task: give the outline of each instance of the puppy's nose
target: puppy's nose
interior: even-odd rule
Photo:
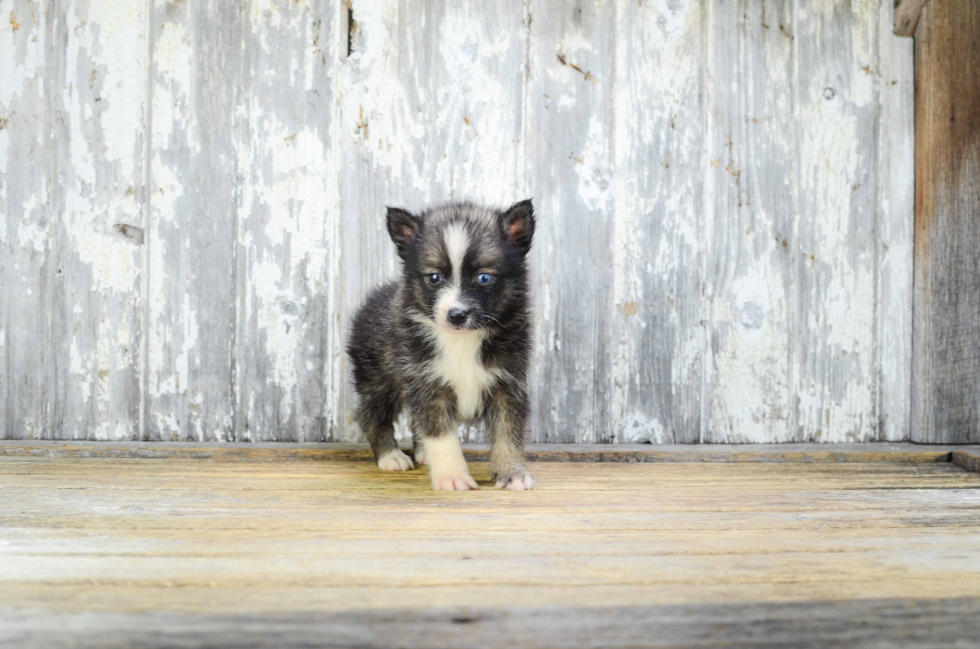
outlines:
[[[452,309],[448,311],[447,318],[450,323],[457,326],[462,325],[466,321],[470,311],[459,309]]]

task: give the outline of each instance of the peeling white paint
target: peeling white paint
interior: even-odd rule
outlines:
[[[798,235],[800,311],[797,352],[798,364],[794,388],[799,400],[797,423],[801,440],[832,441],[857,441],[877,438],[877,393],[878,369],[875,362],[877,295],[875,272],[874,210],[879,199],[872,193],[876,163],[873,139],[864,137],[873,132],[878,111],[870,103],[875,94],[866,90],[877,67],[877,6],[865,1],[853,4],[847,40],[826,30],[840,21],[838,10],[826,2],[816,4],[808,22],[798,25],[796,38],[800,61],[800,89],[797,113],[800,150],[799,194],[802,217]]]
[[[622,443],[640,443],[663,444],[672,442],[672,436],[659,419],[647,419],[640,415],[625,418],[625,423],[622,430]]]
[[[650,2],[632,3],[624,0],[616,3],[617,19],[615,61],[614,181],[615,209],[611,255],[613,270],[612,287],[613,341],[609,375],[610,420],[604,426],[617,434],[617,441],[651,441],[655,443],[697,440],[699,410],[695,396],[700,392],[702,347],[699,266],[703,243],[699,228],[701,183],[699,169],[704,120],[699,101],[704,65],[702,37],[703,10],[697,3]],[[610,69],[591,70],[597,79],[610,73]],[[678,296],[678,287],[692,293]]]
[[[42,228],[37,222],[30,222],[32,223],[22,224],[18,230],[18,237],[20,246],[26,250],[33,250],[34,252],[43,253],[47,246],[47,241],[49,237],[49,233],[46,227]],[[32,196],[30,200],[24,204],[23,209],[24,216],[30,216],[33,211],[37,206],[36,198]]]
[[[258,119],[262,121],[269,141],[284,143],[271,151],[271,164],[275,171],[272,187],[256,183],[251,186],[249,199],[262,202],[270,214],[264,233],[271,245],[284,245],[286,236],[290,234],[290,246],[293,263],[307,262],[306,281],[308,289],[314,290],[323,276],[326,259],[323,248],[322,235],[329,206],[323,180],[328,171],[322,143],[316,133],[309,129],[292,133],[272,116],[265,117],[259,114]]]
[[[880,371],[878,424],[885,441],[909,439],[911,426],[912,309],[914,216],[914,101],[914,64],[913,39],[895,36],[892,32],[894,21],[894,3],[881,2],[879,12],[879,71],[877,75],[880,109],[877,177],[880,207],[877,229],[878,237],[878,325],[877,354]]]
[[[79,387],[83,403],[87,403],[91,396],[91,387],[90,376],[91,374],[90,359],[83,358],[78,349],[77,343],[73,341],[69,348],[71,375],[79,380]]]
[[[267,262],[253,266],[252,282],[257,300],[257,310],[258,328],[261,333],[266,353],[271,362],[271,372],[264,379],[282,390],[282,407],[286,414],[291,412],[294,391],[298,381],[298,372],[294,362],[296,342],[299,338],[299,332],[294,330],[296,319],[283,312],[282,305],[291,302],[295,297],[288,293],[281,292],[279,286],[282,272],[277,264]]]
[[[141,222],[140,183],[142,177],[143,103],[146,88],[145,5],[137,3],[81,1],[61,4],[6,3],[0,12],[11,19],[0,32],[0,56],[4,61],[4,73],[0,78],[0,246],[0,312],[18,313],[19,326],[3,332],[11,363],[0,362],[0,407],[8,414],[0,425],[0,438],[28,436],[108,439],[110,434],[130,437],[138,432],[133,419],[137,380],[140,248],[114,231],[117,218],[131,224]],[[31,395],[44,395],[45,403],[36,403]],[[7,384],[22,387],[8,394]],[[67,358],[52,360],[53,351]]]
[[[581,200],[589,209],[606,211],[610,209],[613,197],[611,185],[612,172],[608,165],[611,158],[610,143],[604,133],[606,125],[594,114],[590,120],[579,162],[575,167],[578,178],[577,193]]]
[[[182,310],[180,321],[183,326],[181,348],[175,360],[176,378],[175,392],[180,393],[186,393],[190,385],[189,374],[189,369],[192,357],[199,338],[199,327],[197,321],[197,313],[191,305],[189,291],[184,291],[181,310]]]
[[[387,203],[414,209],[453,198],[504,204],[532,195],[538,217],[535,250],[534,439],[554,441],[850,441],[907,438],[911,310],[911,48],[889,32],[892,8],[883,0],[856,0],[847,9],[830,0],[774,6],[746,1],[730,12],[727,4],[664,0],[599,2],[575,7],[551,0],[437,4],[354,1],[353,53],[348,55],[345,4],[252,2],[247,13],[207,0],[201,4],[80,0],[64,6],[62,20],[48,21],[41,5],[0,34],[0,60],[10,63],[0,81],[0,147],[0,307],[26,313],[45,336],[64,336],[68,377],[66,434],[93,438],[232,439],[358,439],[343,347],[350,316],[369,290],[398,271],[383,219]],[[3,386],[18,381],[41,393],[29,360],[41,357],[28,326],[0,332],[18,367],[0,367],[0,407],[9,408]],[[0,436],[46,435],[52,426],[24,402],[15,404],[17,431],[0,428]],[[63,333],[42,309],[61,285],[72,320]],[[138,430],[132,395],[145,389],[146,431]],[[467,440],[483,439],[485,430],[460,430]]]
[[[744,8],[733,5],[715,5],[710,13],[708,39],[707,133],[705,207],[709,217],[705,224],[705,293],[706,306],[705,374],[703,440],[710,442],[740,442],[795,441],[794,410],[791,383],[796,368],[793,356],[795,284],[797,185],[796,166],[787,162],[797,158],[792,97],[795,90],[792,7],[754,4]]]

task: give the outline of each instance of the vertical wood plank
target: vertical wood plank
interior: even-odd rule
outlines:
[[[152,4],[152,116],[150,220],[147,236],[148,260],[147,328],[146,425],[149,440],[232,440],[235,434],[234,401],[235,376],[238,207],[240,187],[237,140],[240,123],[244,4],[216,1],[179,3],[157,0]]]
[[[340,2],[280,3],[256,0],[248,5],[240,111],[246,115],[236,143],[241,183],[239,229],[239,296],[240,360],[237,370],[240,439],[259,441],[325,441],[332,436],[337,397],[331,365],[336,362],[340,333],[333,296],[339,252],[338,219],[339,185],[334,136],[337,115],[334,88],[341,38],[346,56],[346,30],[337,31]]]
[[[795,441],[797,434],[793,424],[794,406],[791,369],[795,281],[794,256],[798,213],[796,169],[787,162],[797,159],[793,109],[795,76],[792,7],[789,3],[742,0],[733,3],[716,0],[709,3],[707,75],[707,201],[709,215],[705,231],[708,326],[706,393],[707,420],[705,442],[749,443]]]
[[[610,357],[599,362],[611,366],[607,374],[597,375],[601,390],[597,396],[599,411],[609,411],[600,420],[599,441],[671,443],[700,440],[704,330],[703,326],[702,269],[704,107],[702,97],[705,47],[703,33],[705,10],[702,2],[637,2],[626,0],[617,3],[615,34],[614,144],[615,148],[615,219],[607,225],[613,230],[611,250],[595,257],[594,266],[604,270],[612,259],[614,277],[599,274],[598,281],[612,281],[612,302],[596,302],[608,327],[597,335],[610,340],[596,351]],[[579,281],[583,271],[570,272],[569,282]],[[571,231],[560,225],[566,247]],[[601,294],[610,292],[601,285],[594,288]]]
[[[3,73],[0,77],[0,249],[0,416],[0,439],[39,439],[47,434],[48,424],[45,402],[48,385],[46,332],[49,326],[47,284],[52,216],[47,198],[54,191],[52,173],[54,154],[50,134],[50,93],[55,85],[45,75],[54,46],[50,44],[53,16],[38,2],[4,2],[0,6],[0,13],[8,23],[0,32],[0,58],[3,62]]]
[[[795,109],[798,144],[799,220],[795,270],[798,282],[794,360],[794,391],[798,399],[797,441],[844,442],[877,438],[876,406],[878,373],[875,354],[876,308],[875,239],[877,108],[876,84],[878,11],[877,0],[858,0],[845,4],[830,0],[816,0],[795,5],[795,28],[788,30],[794,39],[798,84]]]
[[[601,387],[609,370],[609,343],[607,328],[613,306],[609,290],[612,280],[611,250],[614,203],[613,107],[615,78],[614,7],[611,3],[585,1],[573,4],[550,0],[531,0],[527,134],[529,145],[527,164],[538,215],[534,259],[534,285],[537,290],[536,353],[531,382],[534,403],[533,440],[539,442],[581,442],[612,441],[613,431],[601,429],[607,395]]]
[[[397,205],[416,210],[455,198],[502,205],[527,197],[523,163],[524,77],[526,34],[523,2],[515,0],[490,3],[410,0],[372,2],[353,0],[350,4],[354,22],[351,32],[352,52],[344,63],[341,125],[343,225],[342,239],[343,281],[340,314],[345,328],[369,290],[397,276],[396,256],[384,225],[385,205]],[[355,401],[345,356],[342,360],[344,387],[342,405],[345,424],[337,439],[361,439],[351,417]],[[467,431],[470,440],[480,439],[477,431]],[[541,220],[553,218],[544,211]]]
[[[338,142],[341,152],[341,254],[340,325],[347,335],[356,310],[374,287],[395,277],[397,270],[396,258],[385,228],[385,203],[400,205],[410,209],[420,207],[406,205],[404,192],[421,191],[402,176],[404,168],[399,159],[412,151],[394,129],[394,124],[414,123],[415,113],[405,95],[400,68],[388,64],[399,35],[409,36],[400,29],[403,11],[393,3],[357,2],[351,0],[348,26],[349,50],[341,68],[340,95],[341,109]],[[352,418],[357,401],[347,355],[339,357],[342,383],[340,405],[341,426],[336,437],[337,441],[363,441],[364,437]],[[407,433],[402,426],[395,431],[403,439]],[[372,100],[382,103],[379,109],[372,110]],[[380,136],[385,121],[388,126],[383,140]],[[407,171],[412,171],[418,167],[412,163]],[[372,129],[376,139],[371,143]],[[409,131],[403,128],[402,137]]]
[[[144,120],[147,82],[146,5],[135,1],[117,7],[99,1],[71,2],[59,2],[59,13],[64,21],[65,60],[54,137],[60,148],[58,171],[63,202],[59,223],[60,250],[53,280],[64,291],[50,316],[60,341],[55,362],[60,369],[56,395],[50,395],[65,409],[57,415],[56,436],[68,438],[132,439],[138,435],[139,413],[141,322],[141,263],[143,242]]]
[[[26,72],[34,62],[44,61],[32,80],[15,73],[1,104],[10,107],[14,123],[5,125],[15,136],[10,170],[13,181],[6,191],[11,222],[4,227],[6,237],[16,236],[17,250],[4,260],[14,266],[3,282],[10,302],[5,305],[6,361],[16,374],[8,379],[8,436],[65,439],[132,439],[137,435],[139,419],[140,277],[142,235],[143,113],[146,80],[145,12],[139,3],[111,9],[94,2],[59,2],[43,7],[16,2],[5,15],[13,40],[10,60],[23,62],[15,69]]]
[[[878,419],[879,439],[891,441],[908,440],[910,433],[911,398],[913,245],[914,227],[914,86],[913,41],[892,34],[896,9],[891,1],[882,0],[879,11],[879,99],[880,105],[877,176],[878,182],[878,329],[877,338],[880,373]]]
[[[980,443],[980,231],[980,35],[980,6],[968,0],[949,0],[925,4],[915,37],[915,176],[916,180],[912,421],[912,441],[938,443]]]

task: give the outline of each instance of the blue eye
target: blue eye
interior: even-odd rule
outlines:
[[[485,286],[490,284],[493,280],[493,276],[487,273],[480,273],[477,277],[477,282],[480,284]]]
[[[426,280],[430,285],[434,286],[440,284],[442,281],[442,276],[438,273],[432,273],[427,275],[426,276]]]

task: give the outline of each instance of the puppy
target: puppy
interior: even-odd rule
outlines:
[[[414,468],[413,462],[396,444],[392,424],[402,410],[406,410],[413,435],[415,462],[428,465],[435,490],[466,490],[478,488],[465,462],[457,433],[458,424],[483,419],[487,425],[491,442],[490,469],[497,488],[530,490],[536,482],[524,465],[524,438],[529,412],[527,369],[532,346],[526,257],[530,249],[535,225],[531,200],[524,200],[501,212],[467,203],[453,203],[416,215],[399,208],[387,208],[387,228],[404,266],[401,278],[375,290],[355,315],[347,351],[353,366],[355,388],[361,400],[355,418],[368,439],[380,469],[395,471]]]

